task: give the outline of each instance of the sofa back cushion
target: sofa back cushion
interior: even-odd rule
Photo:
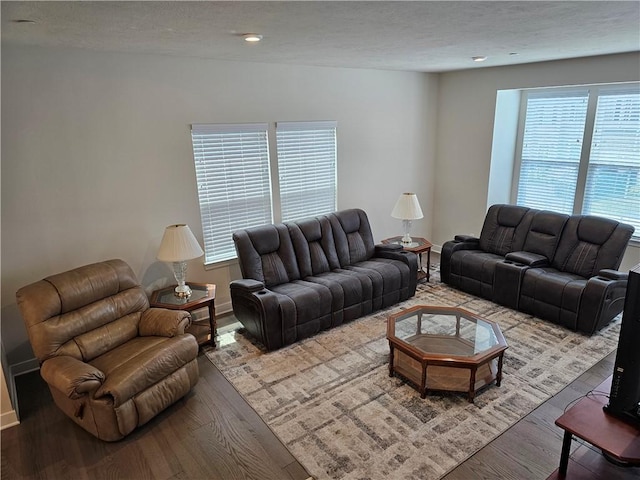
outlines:
[[[337,212],[327,215],[333,230],[335,245],[338,257],[341,267],[352,265],[369,259],[373,256],[375,249],[375,245],[367,215],[362,209],[350,209]]]
[[[242,275],[246,279],[254,279],[264,283],[266,287],[271,287],[292,281],[300,279],[300,274],[292,242],[287,226],[283,224],[259,226],[233,232],[233,238]]]
[[[537,211],[524,207],[509,205],[492,205],[487,212],[480,236],[480,250],[498,255],[505,255],[510,252],[522,250],[523,245],[533,217]]]
[[[533,218],[523,246],[522,250],[544,256],[551,262],[554,257],[563,230],[569,218],[569,215],[546,211],[537,211]]]
[[[287,223],[297,260],[301,278],[325,273],[340,267],[332,230],[328,217],[322,216],[315,218],[307,219],[296,222]]]
[[[553,266],[560,270],[587,278],[594,276],[602,269],[618,269],[627,245],[634,230],[632,226],[602,217],[576,215],[569,218],[562,234],[553,262]]]
[[[111,260],[81,267],[49,277],[20,289],[16,295],[34,353],[41,363],[54,356],[68,355],[82,361],[88,361],[124,343],[138,335],[138,326],[142,312],[149,308],[148,299],[129,266],[123,260]]]

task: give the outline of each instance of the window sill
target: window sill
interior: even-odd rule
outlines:
[[[225,260],[208,264],[204,264],[204,269],[207,271],[215,270],[225,268],[229,268],[227,267],[238,265],[238,259],[236,258],[232,258],[234,259]]]

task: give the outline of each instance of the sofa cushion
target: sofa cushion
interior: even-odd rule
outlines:
[[[282,284],[301,278],[292,242],[287,227],[282,224],[260,226],[234,232],[233,237],[243,278],[249,278],[263,282],[268,287]]]
[[[470,293],[487,298],[491,298],[493,289],[494,275],[496,264],[504,260],[504,256],[477,250],[462,250],[454,253],[451,257],[451,263],[450,272],[452,284]]]
[[[294,222],[287,223],[287,227],[289,231],[299,267],[301,278],[328,272],[340,267],[331,225],[327,217],[318,217]]]
[[[522,311],[553,322],[575,330],[582,294],[587,283],[587,279],[579,275],[566,272],[562,272],[550,267],[528,269],[524,274],[519,301],[519,307]]]
[[[95,396],[109,395],[113,398],[115,407],[120,405],[137,394],[147,389],[193,360],[198,355],[198,346],[189,335],[180,335],[175,337],[137,337],[93,360],[90,364],[104,373],[106,378],[101,387],[96,391]]]
[[[352,265],[362,261],[367,260],[373,256],[375,249],[375,245],[367,215],[361,210],[355,209],[351,209],[333,213],[327,216],[332,226],[338,259],[341,267]]]
[[[289,344],[329,328],[332,322],[332,295],[330,289],[323,285],[301,280],[285,283],[272,287],[271,290],[278,295],[282,325],[282,332],[284,344]]]
[[[486,252],[504,256],[508,252],[521,250],[534,215],[535,211],[528,208],[510,205],[494,205],[489,208],[485,218],[480,237],[480,249]]]
[[[539,211],[533,216],[529,230],[526,236],[523,251],[541,255],[551,262],[553,258],[564,228],[569,218],[569,215],[546,211]]]
[[[379,258],[372,258],[371,260],[364,261],[345,267],[345,269],[368,276],[371,279],[373,288],[373,295],[372,299],[374,309],[380,309],[394,304],[407,297],[406,291],[409,287],[408,283],[409,273],[409,267],[401,262],[394,260]]]
[[[633,232],[633,227],[606,218],[591,216],[572,216],[568,221],[565,227],[552,263],[555,268],[561,271],[572,273],[588,278],[598,274],[601,269],[618,269],[627,244]]]

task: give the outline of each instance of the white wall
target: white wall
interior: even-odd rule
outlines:
[[[437,181],[435,185],[432,231],[432,242],[439,247],[456,234],[480,233],[488,201],[493,132],[497,90],[504,90],[537,87],[634,81],[640,81],[640,55],[636,53],[505,67],[486,68],[441,74],[440,81],[438,109],[436,167]],[[629,246],[620,270],[627,269],[640,262],[640,247]],[[491,172],[491,182],[498,181]]]
[[[398,195],[404,191],[417,191],[426,217],[413,225],[415,234],[430,237],[434,169],[437,75],[369,70],[323,68],[209,61],[179,57],[105,53],[2,45],[2,267],[2,337],[10,365],[32,359],[32,354],[15,301],[16,289],[51,274],[96,261],[117,257],[128,261],[148,291],[173,281],[170,269],[154,259],[166,224],[187,222],[200,240],[202,236],[190,139],[190,123],[215,123],[332,120],[338,121],[338,156],[339,208],[360,207],[368,212],[376,240],[401,233],[401,223],[389,216]],[[217,307],[229,309],[228,282],[240,276],[236,265],[207,271],[199,260],[189,265],[188,280],[217,283]]]

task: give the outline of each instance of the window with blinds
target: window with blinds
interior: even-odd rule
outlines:
[[[624,86],[587,88],[578,90],[525,92],[524,113],[519,132],[519,161],[520,165],[515,197],[518,205],[569,213],[579,213],[603,216],[631,224],[635,227],[634,239],[640,239],[640,84],[633,84]]]
[[[598,98],[590,155],[583,210],[584,213],[612,217],[612,211],[616,219],[634,225],[636,235],[640,237],[640,91],[626,93],[602,91]]]
[[[336,211],[336,122],[278,122],[276,126],[276,136],[279,178],[279,187],[282,221],[289,221]]]
[[[583,91],[570,94],[547,97],[536,95],[529,96],[527,100],[521,158],[521,166],[517,199],[519,205],[568,213],[573,211],[574,198],[579,169],[588,99],[588,91]]]
[[[231,234],[236,230],[273,222],[267,124],[219,125],[204,125],[194,124],[191,131],[205,251],[205,264],[227,260],[237,257]]]

